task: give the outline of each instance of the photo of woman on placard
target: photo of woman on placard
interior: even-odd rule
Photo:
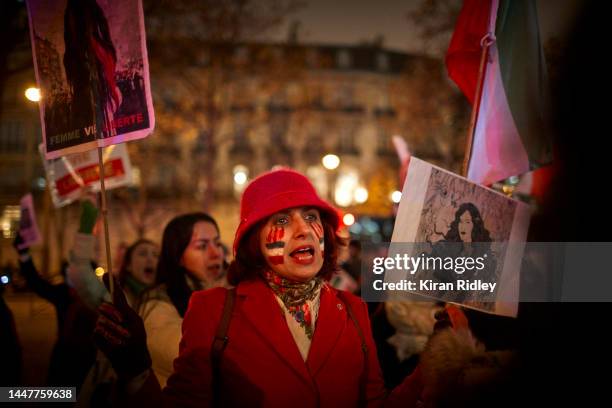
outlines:
[[[435,270],[433,274],[436,280],[443,282],[454,282],[458,279],[469,280],[479,279],[485,282],[495,282],[497,261],[491,247],[492,238],[484,223],[479,210],[473,203],[469,202],[460,205],[455,214],[455,218],[450,225],[450,229],[443,240],[433,244],[431,256],[435,256],[456,258],[463,257],[468,257],[475,260],[480,258],[485,267],[480,270],[476,268],[459,273],[455,270],[439,269]],[[466,300],[471,297],[469,291],[458,291],[447,300],[459,302]]]
[[[95,0],[68,0],[64,16],[64,32],[65,52],[63,60],[67,80],[71,97],[70,109],[71,125],[77,128],[88,128],[91,133],[105,136],[109,136],[112,129],[113,116],[121,104],[122,96],[115,80],[115,73],[117,61],[117,53],[111,37],[108,22],[102,9]],[[95,133],[90,127],[95,124]]]

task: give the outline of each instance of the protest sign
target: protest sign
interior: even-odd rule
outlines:
[[[20,201],[20,221],[19,234],[21,235],[22,241],[18,246],[19,250],[30,247],[41,242],[42,240],[36,220],[35,210],[33,204],[32,194],[26,194]]]
[[[54,206],[58,208],[69,204],[79,198],[81,194],[81,188],[88,186],[95,192],[100,191],[100,176],[98,155],[96,149],[49,160],[43,160]],[[104,148],[103,156],[105,180],[105,186],[107,190],[133,184],[133,176],[128,152],[125,143]]]
[[[110,1],[105,0],[27,0],[31,39],[37,81],[41,91],[42,99],[39,103],[45,156],[49,159],[145,137],[153,131],[154,117],[150,88],[144,23],[141,0]]]
[[[409,166],[392,238],[392,243],[410,243],[408,256],[420,262],[419,270],[411,272],[411,277],[418,281],[411,292],[445,301],[458,303],[487,312],[515,316],[519,297],[519,283],[522,256],[529,223],[529,209],[527,205],[416,158],[412,156]],[[389,252],[390,259],[399,254]],[[396,253],[399,247],[391,245]]]

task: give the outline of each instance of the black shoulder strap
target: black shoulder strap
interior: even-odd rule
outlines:
[[[368,349],[363,332],[356,318],[355,317],[351,307],[344,294],[342,291],[338,291],[338,296],[343,302],[346,308],[349,317],[353,323],[357,331],[361,341],[361,348],[363,353],[364,361],[364,369],[361,375],[359,383],[360,385],[360,401],[361,405],[366,405],[366,379],[369,367],[368,366],[369,362],[368,355]]]
[[[227,290],[223,309],[218,327],[211,349],[211,359],[213,378],[212,388],[214,396],[217,396],[219,391],[220,373],[220,363],[223,352],[229,341],[227,334],[230,322],[236,294],[236,288],[232,288]]]
[[[236,291],[235,287],[227,290],[223,309],[221,317],[211,349],[211,360],[214,364],[220,361],[221,356],[229,340],[227,334],[230,322],[235,298]]]

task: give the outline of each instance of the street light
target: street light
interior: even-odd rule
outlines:
[[[355,191],[354,194],[354,198],[356,203],[361,204],[366,202],[368,198],[368,192],[366,188],[362,187],[358,187]]]
[[[340,158],[337,156],[333,154],[329,154],[325,156],[324,156],[322,160],[322,163],[325,168],[329,170],[334,170],[339,167],[340,162]]]
[[[396,204],[400,202],[402,194],[401,192],[396,190],[391,195],[391,200]]]
[[[233,167],[233,179],[234,183],[233,185],[235,194],[240,195],[244,190],[248,181],[249,175],[249,170],[245,165],[239,164]]]
[[[346,213],[343,217],[343,221],[344,225],[348,226],[352,226],[355,222],[355,218],[353,214],[349,213]]]
[[[345,188],[337,188],[334,194],[335,201],[338,205],[343,207],[347,207],[351,204],[352,198],[351,192],[349,189]]]
[[[239,185],[241,185],[245,184],[247,180],[247,175],[243,172],[241,171],[234,174],[234,182]]]
[[[41,99],[41,93],[39,88],[31,87],[30,87],[26,89],[25,94],[26,98],[31,101],[34,102],[39,102]]]

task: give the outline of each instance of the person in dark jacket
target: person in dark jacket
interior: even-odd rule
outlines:
[[[0,285],[0,333],[3,333],[0,337],[0,349],[3,353],[2,362],[0,366],[0,386],[16,386],[21,385],[22,363],[22,351],[12,312],[5,303],[3,293],[5,289],[3,285]]]
[[[91,309],[84,304],[73,288],[64,282],[56,284],[52,284],[41,277],[33,262],[28,248],[19,249],[21,237],[18,233],[14,244],[19,256],[20,272],[25,279],[29,288],[39,296],[53,304],[56,311],[58,336],[51,355],[47,380],[47,385],[60,386],[75,386],[79,388],[95,359],[96,350],[92,340],[97,314],[95,310]],[[62,268],[64,274],[68,263],[63,263]]]

